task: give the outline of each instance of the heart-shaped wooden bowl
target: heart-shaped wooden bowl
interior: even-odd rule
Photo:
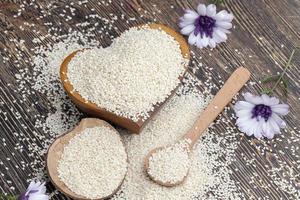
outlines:
[[[117,130],[116,130],[108,123],[102,120],[94,118],[84,118],[86,119],[82,119],[78,126],[77,126],[72,130],[60,136],[52,143],[48,149],[47,155],[46,158],[46,166],[49,177],[51,181],[58,190],[59,190],[67,196],[73,198],[71,199],[88,200],[88,198],[86,198],[71,191],[59,177],[58,168],[59,160],[60,160],[63,153],[64,148],[74,136],[81,133],[84,129],[88,128],[92,128],[96,126],[105,126],[113,130],[118,134]],[[100,200],[109,198],[119,190],[125,178],[126,173],[125,175],[124,173],[124,177],[120,182],[119,186],[113,191],[111,195],[95,200]]]
[[[138,121],[134,121],[128,118],[123,117],[115,114],[103,108],[99,107],[95,104],[82,98],[80,94],[72,89],[73,87],[68,79],[67,73],[68,69],[68,64],[78,51],[82,51],[84,50],[79,50],[72,53],[66,57],[61,65],[60,72],[60,76],[63,86],[71,100],[76,104],[79,109],[90,116],[98,117],[105,120],[109,121],[134,133],[139,133],[152,116],[160,109],[164,102],[166,102],[175,92],[177,88],[175,90],[171,91],[171,95],[163,102],[159,104],[156,104],[153,111],[149,112],[150,117],[146,120],[139,119]],[[190,54],[189,47],[182,35],[178,33],[173,29],[165,25],[153,23],[152,24],[148,24],[149,28],[155,29],[159,29],[164,31],[175,39],[180,45],[181,53],[184,58],[189,60]],[[188,66],[182,66],[186,68]],[[179,77],[180,80],[182,77]]]

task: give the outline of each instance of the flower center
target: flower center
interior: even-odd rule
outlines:
[[[26,192],[23,193],[19,196],[17,200],[28,200],[29,199],[29,195],[26,195]]]
[[[265,119],[265,121],[267,121],[271,115],[272,113],[271,107],[263,104],[259,104],[255,106],[252,110],[252,118],[258,118],[259,116]]]
[[[194,34],[197,35],[200,33],[202,37],[204,34],[208,37],[212,38],[213,29],[215,25],[216,20],[208,16],[199,16],[195,21],[194,25],[195,25],[196,28],[195,29]]]

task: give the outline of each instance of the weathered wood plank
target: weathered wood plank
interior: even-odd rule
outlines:
[[[85,21],[85,16],[92,12],[109,19],[113,13],[137,18],[137,21],[124,21],[120,20],[115,23],[119,30],[110,30],[110,33],[116,36],[129,27],[155,19],[179,30],[177,23],[185,8],[196,8],[198,1],[194,0],[183,1],[177,0],[168,1],[154,0],[117,0],[106,6],[93,0],[83,5],[79,5],[74,1],[37,1],[38,8],[32,7],[24,12],[19,17],[14,18],[22,1],[0,1],[0,50],[2,57],[0,57],[0,191],[16,194],[25,189],[27,184],[26,179],[31,176],[34,171],[29,164],[33,161],[32,148],[38,148],[31,145],[32,141],[41,146],[49,136],[40,134],[41,130],[37,129],[33,123],[33,115],[43,115],[52,109],[45,94],[35,93],[23,100],[22,93],[15,79],[15,75],[21,69],[27,67],[32,70],[28,62],[33,55],[32,48],[36,47],[32,40],[46,35],[50,26],[59,28],[62,34],[67,33],[69,28],[80,30],[75,24]],[[196,74],[201,81],[205,81],[212,75],[212,82],[216,85],[215,92],[221,85],[220,80],[225,80],[234,69],[239,66],[247,67],[253,74],[252,81],[257,82],[266,74],[275,74],[282,71],[286,62],[292,51],[296,46],[300,46],[300,2],[296,0],[283,1],[277,0],[240,0],[225,0],[223,7],[232,11],[235,15],[234,28],[227,43],[219,45],[215,50],[191,48],[196,55],[195,64],[191,64],[191,70],[194,65],[204,64]],[[291,113],[285,118],[289,126],[283,137],[279,137],[272,141],[263,142],[241,135],[241,142],[236,152],[238,159],[230,166],[233,170],[232,178],[237,182],[240,189],[244,192],[247,199],[295,199],[295,197],[274,183],[270,169],[279,167],[283,162],[287,167],[278,171],[276,175],[282,179],[288,181],[294,178],[294,183],[298,183],[297,187],[300,191],[300,177],[293,177],[288,172],[291,167],[295,174],[300,174],[299,164],[300,156],[299,148],[294,154],[292,149],[287,147],[300,144],[291,142],[291,137],[300,138],[300,132],[293,133],[293,129],[299,132],[300,89],[300,62],[298,52],[287,75],[290,83],[290,92],[286,100],[291,107]],[[67,14],[71,13],[64,7],[73,2],[76,14],[70,21],[66,21],[60,14],[64,9]],[[221,135],[228,128],[228,124],[217,122],[213,130]],[[106,37],[101,38],[96,29],[94,33],[98,36],[102,45],[106,46],[110,44],[110,38]],[[261,89],[261,85],[248,85],[246,90],[256,93]],[[18,66],[13,62],[21,51],[23,56],[22,66]],[[26,27],[24,31],[20,28],[25,22],[36,24],[34,28]],[[49,36],[41,45],[54,44],[53,39]],[[15,133],[26,135],[27,140],[19,140]],[[38,17],[44,12],[52,13],[45,18]],[[57,195],[52,199],[67,199],[61,195]],[[4,57],[12,56],[10,60],[4,63]],[[20,39],[25,40],[24,44],[20,46]],[[252,165],[247,164],[249,160],[254,160]],[[280,96],[282,92],[278,90],[275,94]],[[89,19],[96,23],[98,19]],[[28,82],[25,87],[32,87]],[[42,156],[34,155],[42,160]],[[50,21],[51,25],[43,24]],[[26,1],[29,6],[31,1]],[[233,120],[230,126],[234,126]],[[54,188],[49,186],[50,191]],[[23,151],[18,150],[23,147]],[[141,13],[144,17],[140,17]]]

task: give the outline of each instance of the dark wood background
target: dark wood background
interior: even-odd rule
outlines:
[[[21,39],[25,41],[22,50],[24,54],[24,62],[21,67],[30,67],[26,60],[34,56],[31,48],[35,46],[32,41],[35,37],[41,37],[47,33],[47,26],[45,22],[52,22],[54,27],[61,27],[61,33],[66,33],[69,27],[77,28],[75,24],[83,21],[86,14],[93,12],[109,18],[109,13],[124,14],[139,19],[128,23],[116,22],[119,30],[123,30],[136,24],[153,20],[166,24],[178,30],[178,19],[183,13],[185,8],[196,8],[198,0],[115,0],[108,6],[98,5],[95,0],[79,6],[78,1],[50,0],[36,0],[37,7],[27,8],[20,16],[13,18],[20,6],[21,1],[8,1],[2,0],[0,4],[0,151],[0,191],[10,194],[17,194],[27,187],[26,179],[30,177],[33,171],[30,165],[22,168],[20,163],[28,163],[32,162],[29,145],[30,141],[40,140],[33,131],[43,135],[42,130],[34,128],[32,113],[44,115],[52,109],[44,105],[48,98],[42,94],[36,94],[22,103],[20,95],[14,74],[18,72],[18,68],[13,61],[18,47],[12,39]],[[234,23],[235,27],[232,31],[226,44],[222,44],[212,51],[206,48],[202,50],[192,47],[196,55],[195,63],[202,62],[205,67],[199,69],[196,74],[201,81],[205,81],[211,74],[213,83],[220,86],[219,79],[225,80],[234,69],[239,66],[247,67],[253,73],[251,82],[258,82],[265,75],[275,74],[282,71],[293,49],[300,45],[300,0],[225,0],[224,4],[220,6],[230,10],[235,16]],[[236,152],[238,159],[230,166],[233,170],[232,178],[236,181],[238,189],[242,191],[247,199],[299,199],[300,192],[300,124],[300,92],[299,87],[300,67],[299,52],[297,52],[292,65],[286,76],[290,84],[288,96],[283,95],[281,91],[277,90],[275,95],[290,105],[290,113],[285,118],[288,126],[282,135],[270,141],[262,141],[246,137],[241,133],[239,146]],[[72,1],[76,10],[76,15],[69,21],[63,20],[59,13]],[[261,84],[249,85],[244,89],[257,94],[262,88]],[[21,30],[20,26],[25,22],[34,23],[38,33],[28,28]],[[19,140],[15,132],[26,135],[30,140]],[[217,130],[220,134],[227,128],[220,123]],[[37,18],[48,10],[51,14],[44,18]],[[66,199],[60,194],[53,197],[53,199]],[[11,56],[10,61],[4,63],[3,57]],[[279,169],[275,174],[270,172],[274,167]],[[18,150],[19,146],[25,147],[23,153]],[[44,44],[51,44],[55,42],[49,39]],[[279,183],[284,182],[291,187],[285,187]],[[110,41],[102,40],[102,44],[107,45]],[[54,188],[48,184],[49,192]],[[56,7],[48,6],[51,1]],[[144,14],[145,18],[139,18],[140,14]],[[116,36],[121,33],[115,31]],[[36,102],[35,106],[31,105]]]

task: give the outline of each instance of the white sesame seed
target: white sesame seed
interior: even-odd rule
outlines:
[[[72,138],[65,147],[61,158],[59,161],[58,170],[60,179],[74,192],[85,197],[94,199],[95,198],[100,198],[107,197],[115,191],[121,183],[125,176],[127,169],[127,155],[119,134],[107,127],[103,126],[101,127],[87,128],[81,133]]]
[[[149,160],[149,167],[148,172],[154,179],[159,181],[163,183],[171,183],[169,184],[177,183],[183,180],[187,176],[190,166],[190,162],[188,148],[188,143],[184,141],[180,141],[168,147],[163,148],[152,154]]]
[[[171,91],[180,83],[178,77],[183,74],[185,60],[182,55],[178,42],[173,38],[163,31],[146,28],[141,29],[135,28],[131,28],[114,41],[110,47],[85,50],[77,54],[71,61],[68,66],[68,77],[75,90],[79,92],[82,97],[97,104],[99,106],[117,114],[137,121],[142,116],[143,120],[148,117],[148,112],[153,110],[155,104],[162,102],[169,96]]]

